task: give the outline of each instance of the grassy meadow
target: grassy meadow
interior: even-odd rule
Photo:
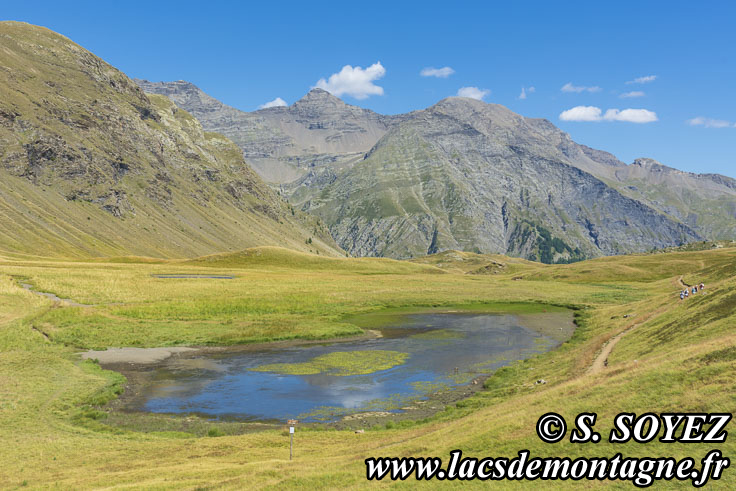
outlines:
[[[551,266],[498,256],[486,257],[463,253],[440,255],[416,262],[370,259],[327,258],[266,247],[190,260],[158,260],[131,257],[81,261],[0,254],[0,463],[0,487],[11,489],[41,488],[60,489],[96,488],[203,489],[359,487],[366,485],[364,458],[384,456],[437,456],[446,459],[456,447],[468,456],[512,456],[526,448],[535,456],[666,456],[703,458],[712,444],[609,444],[606,436],[618,412],[733,412],[736,402],[736,248],[603,258],[567,265]],[[411,309],[443,308],[531,313],[564,306],[575,308],[578,327],[572,339],[555,350],[498,370],[486,383],[485,389],[425,420],[370,427],[363,433],[314,428],[297,428],[294,461],[288,461],[288,434],[280,429],[225,436],[214,427],[205,435],[165,429],[143,431],[114,424],[106,406],[125,387],[122,377],[78,356],[79,351],[110,347],[211,346],[293,339],[322,339],[351,336]],[[570,425],[578,412],[598,412],[596,428],[604,437],[600,444],[542,443],[533,430],[538,418],[550,410],[564,415]],[[630,488],[631,483],[545,482],[549,488]],[[686,283],[706,282],[707,294],[679,302],[680,278]],[[605,344],[622,332],[603,369],[590,369]],[[74,307],[45,298],[20,287],[20,282],[86,306]],[[160,274],[232,275],[234,279],[171,279],[154,277]],[[709,485],[714,489],[736,488],[734,469],[727,469],[722,480]],[[733,439],[718,447],[728,457],[735,457]],[[402,483],[434,489],[437,481]],[[659,482],[655,488],[682,487],[682,482]],[[499,482],[506,488],[522,487],[525,483]]]

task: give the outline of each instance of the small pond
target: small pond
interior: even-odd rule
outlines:
[[[252,421],[298,419],[302,421],[334,421],[352,413],[374,411],[395,412],[410,404],[419,404],[432,392],[451,390],[511,362],[553,349],[571,334],[572,316],[566,313],[520,315],[505,314],[429,313],[404,316],[402,321],[380,329],[382,336],[374,339],[287,347],[237,350],[172,358],[156,366],[136,396],[126,402],[125,409],[164,413],[193,413],[213,418]]]

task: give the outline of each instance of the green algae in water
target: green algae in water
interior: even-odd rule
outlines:
[[[469,367],[469,371],[472,373],[493,373],[497,369],[497,365],[509,362],[513,359],[504,354],[500,354],[490,358],[490,359],[486,361],[480,362],[474,364]]]
[[[408,353],[383,350],[366,350],[362,351],[334,352],[318,356],[306,362],[300,363],[280,363],[263,365],[251,369],[252,371],[271,372],[293,375],[306,375],[325,374],[337,376],[363,375],[389,369],[402,364],[409,357]]]
[[[427,395],[433,392],[450,389],[450,385],[445,382],[421,381],[411,382],[412,387],[420,394]]]
[[[534,341],[535,346],[542,350],[544,350],[549,349],[552,345],[552,341],[549,339],[539,337],[541,338],[535,338]]]
[[[436,340],[459,339],[465,337],[464,333],[448,329],[436,329],[433,330],[417,334],[411,336],[411,338],[417,339],[432,340]]]

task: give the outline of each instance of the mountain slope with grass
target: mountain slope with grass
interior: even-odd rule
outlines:
[[[652,159],[636,159],[632,164],[620,169],[616,169],[610,182],[624,193],[649,205],[679,220],[698,232],[701,236],[710,240],[730,240],[736,238],[736,179],[717,174],[697,174],[674,169]]]
[[[586,152],[548,122],[524,118],[501,106],[464,98],[449,98],[394,126],[371,150],[364,159],[322,186],[301,182],[294,186],[292,202],[325,220],[339,244],[354,254],[407,258],[453,249],[489,253],[506,253],[550,263],[574,261],[589,257],[620,254],[679,244],[698,239],[699,234],[681,221],[623,193],[585,170],[618,165],[593,160]]]
[[[274,245],[333,255],[341,254],[325,227],[315,218],[295,210],[270,189],[245,162],[238,147],[222,135],[206,132],[197,120],[163,96],[147,95],[121,72],[64,37],[46,29],[16,22],[1,22],[0,27],[0,244],[2,250],[47,256],[143,255],[165,257],[186,257],[262,245]]]

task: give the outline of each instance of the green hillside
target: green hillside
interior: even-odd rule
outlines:
[[[0,125],[0,250],[50,256],[144,255],[149,256],[188,257],[261,245],[285,246],[298,250],[340,254],[326,229],[316,219],[294,210],[269,189],[244,161],[240,150],[224,136],[205,132],[195,119],[162,96],[147,96],[122,73],[69,40],[46,29],[15,22],[1,22],[0,27],[0,66]]]

